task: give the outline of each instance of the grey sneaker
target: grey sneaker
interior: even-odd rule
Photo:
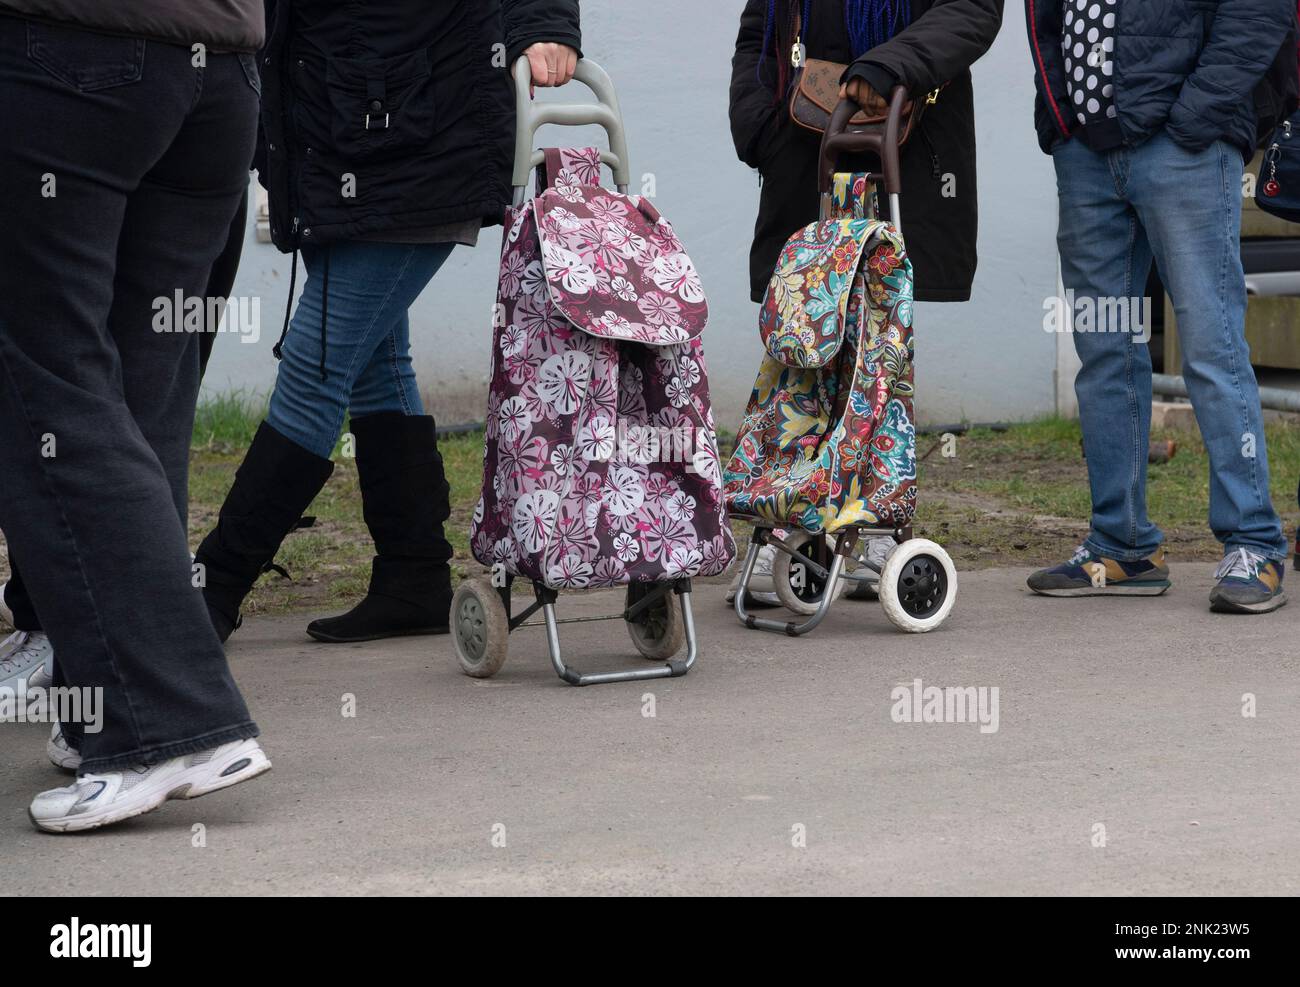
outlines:
[[[1225,555],[1215,572],[1217,583],[1210,595],[1211,611],[1225,613],[1265,613],[1278,609],[1288,601],[1282,587],[1284,564],[1280,561],[1272,561],[1245,548],[1238,548]]]
[[[42,793],[35,798],[29,810],[31,821],[40,830],[56,833],[82,832],[112,824],[153,811],[170,799],[193,799],[252,779],[270,770],[271,763],[255,739],[230,743],[204,751],[122,771],[81,775],[72,785]]]
[[[81,758],[78,750],[71,745],[64,734],[60,723],[56,722],[53,726],[51,735],[47,742],[47,755],[51,763],[62,770],[73,772],[79,770],[81,763]]]
[[[0,689],[15,693],[22,682],[28,689],[38,686],[48,686],[52,681],[53,648],[46,634],[39,632],[16,631],[0,643]]]

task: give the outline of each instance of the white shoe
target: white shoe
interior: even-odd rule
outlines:
[[[29,815],[34,825],[44,831],[58,833],[80,832],[112,824],[153,811],[170,799],[192,799],[247,781],[270,770],[271,763],[256,741],[249,739],[178,757],[149,766],[141,766],[121,771],[82,775],[70,786],[41,793],[32,802]]]
[[[73,748],[64,735],[60,723],[56,722],[53,726],[51,735],[47,742],[47,754],[51,762],[57,767],[66,771],[76,772],[81,766],[81,757],[77,749]]]
[[[47,635],[41,632],[16,631],[0,643],[0,688],[16,692],[19,682],[25,682],[29,689],[36,686],[48,687],[52,682],[53,647]]]
[[[759,550],[758,557],[748,585],[747,603],[754,602],[764,606],[775,607],[780,606],[780,601],[775,592],[773,577],[773,566],[776,556],[776,549],[769,545],[763,545]],[[743,566],[730,585],[725,598],[727,605],[733,605],[743,572]]]

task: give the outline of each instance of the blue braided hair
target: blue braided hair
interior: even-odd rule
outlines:
[[[889,40],[911,23],[910,0],[844,0],[844,18],[853,58]],[[762,74],[770,52],[776,47],[777,78],[774,87],[778,99],[783,98],[793,80],[786,51],[794,42],[796,5],[802,5],[799,42],[805,37],[811,16],[812,0],[767,0],[763,42],[757,69],[759,81],[764,82]]]

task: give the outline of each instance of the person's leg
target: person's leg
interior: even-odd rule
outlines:
[[[219,637],[224,641],[239,624],[241,603],[332,472],[331,456],[355,385],[393,328],[445,259],[446,248],[436,245],[396,245],[346,242],[302,252],[308,275],[281,350],[282,358],[268,413],[222,507],[218,525],[201,543],[196,559],[205,577],[204,597]]]
[[[104,772],[199,751],[257,735],[198,599],[190,587],[190,559],[168,475],[127,406],[124,388],[149,340],[149,321],[118,340],[109,327],[118,274],[119,241],[133,220],[134,196],[145,189],[155,204],[170,189],[171,205],[153,294],[202,292],[213,256],[242,190],[254,133],[256,97],[234,56],[210,57],[207,78],[223,76],[228,84],[195,112],[196,80],[188,49],[146,43],[0,19],[0,114],[25,140],[0,143],[0,177],[11,192],[0,204],[0,474],[0,524],[22,562],[24,577],[60,656],[58,665],[70,686],[102,689],[102,729],[80,737],[84,772]],[[91,96],[50,66],[100,67]],[[41,33],[42,65],[26,57],[30,31]]]
[[[452,549],[443,529],[450,512],[449,491],[433,418],[424,414],[409,349],[409,320],[404,312],[353,388],[350,412],[365,519],[376,549],[367,596],[347,614],[311,622],[307,633],[325,643],[345,643],[403,635],[447,632],[452,591],[450,565]]]
[[[247,185],[229,229],[225,245],[212,266],[205,297],[211,299],[228,299],[236,278],[244,244],[249,198],[249,191]],[[200,346],[200,379],[204,374],[215,344],[218,324],[208,324],[202,336]],[[219,325],[221,312],[214,312]]]
[[[1099,556],[1132,562],[1152,555],[1164,538],[1148,517],[1145,494],[1151,406],[1151,361],[1145,341],[1132,327],[1118,324],[1116,307],[1107,303],[1113,299],[1127,300],[1142,295],[1152,259],[1144,230],[1126,200],[1127,169],[1124,152],[1099,154],[1073,140],[1055,152],[1059,202],[1058,244],[1063,284],[1074,304],[1075,322],[1073,340],[1082,365],[1075,382],[1092,498],[1092,524],[1086,547]]]
[[[1268,462],[1258,389],[1244,332],[1247,296],[1240,252],[1242,155],[1223,141],[1202,152],[1189,152],[1161,133],[1135,151],[1131,186],[1134,205],[1147,229],[1158,266],[1175,311],[1185,379],[1210,462],[1210,526],[1216,538],[1229,550],[1242,547],[1269,559],[1285,560],[1289,549],[1270,496]]]
[[[9,546],[8,559],[10,574],[9,580],[0,587],[0,602],[7,611],[11,622],[15,630],[30,632],[42,632],[42,627],[18,565],[12,546]]]
[[[1240,257],[1241,182],[1243,163],[1239,151],[1222,141],[1199,153],[1187,150],[1162,133],[1135,150],[1131,182],[1133,203],[1147,228],[1160,271],[1176,312],[1184,376],[1210,462],[1209,526],[1226,551],[1211,598],[1212,609],[1231,612],[1266,612],[1285,604],[1282,579],[1289,547],[1270,497],[1267,451],[1258,389],[1245,336],[1246,288]]]

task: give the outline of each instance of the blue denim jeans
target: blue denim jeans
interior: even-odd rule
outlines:
[[[1098,555],[1131,561],[1151,555],[1164,538],[1147,514],[1146,481],[1152,394],[1151,361],[1144,334],[1126,330],[1111,299],[1128,300],[1127,312],[1143,294],[1153,258],[1173,303],[1183,358],[1183,374],[1210,460],[1209,523],[1215,537],[1228,548],[1243,547],[1274,560],[1286,558],[1288,546],[1269,495],[1269,473],[1258,390],[1244,335],[1246,292],[1239,247],[1243,163],[1240,151],[1223,141],[1196,153],[1178,145],[1162,132],[1140,146],[1099,153],[1073,139],[1053,149],[1059,193],[1059,247],[1064,287],[1073,294],[1076,313],[1085,298],[1096,304],[1092,330],[1072,333],[1082,366],[1075,383],[1089,474],[1093,514],[1086,546]]]
[[[353,419],[388,411],[421,416],[423,408],[410,355],[408,309],[451,253],[454,244],[395,244],[364,242],[347,242],[302,250],[308,275],[282,348],[282,358],[270,404],[268,423],[285,437],[322,458],[330,457],[349,409]],[[326,313],[324,375],[322,380],[322,323]]]

